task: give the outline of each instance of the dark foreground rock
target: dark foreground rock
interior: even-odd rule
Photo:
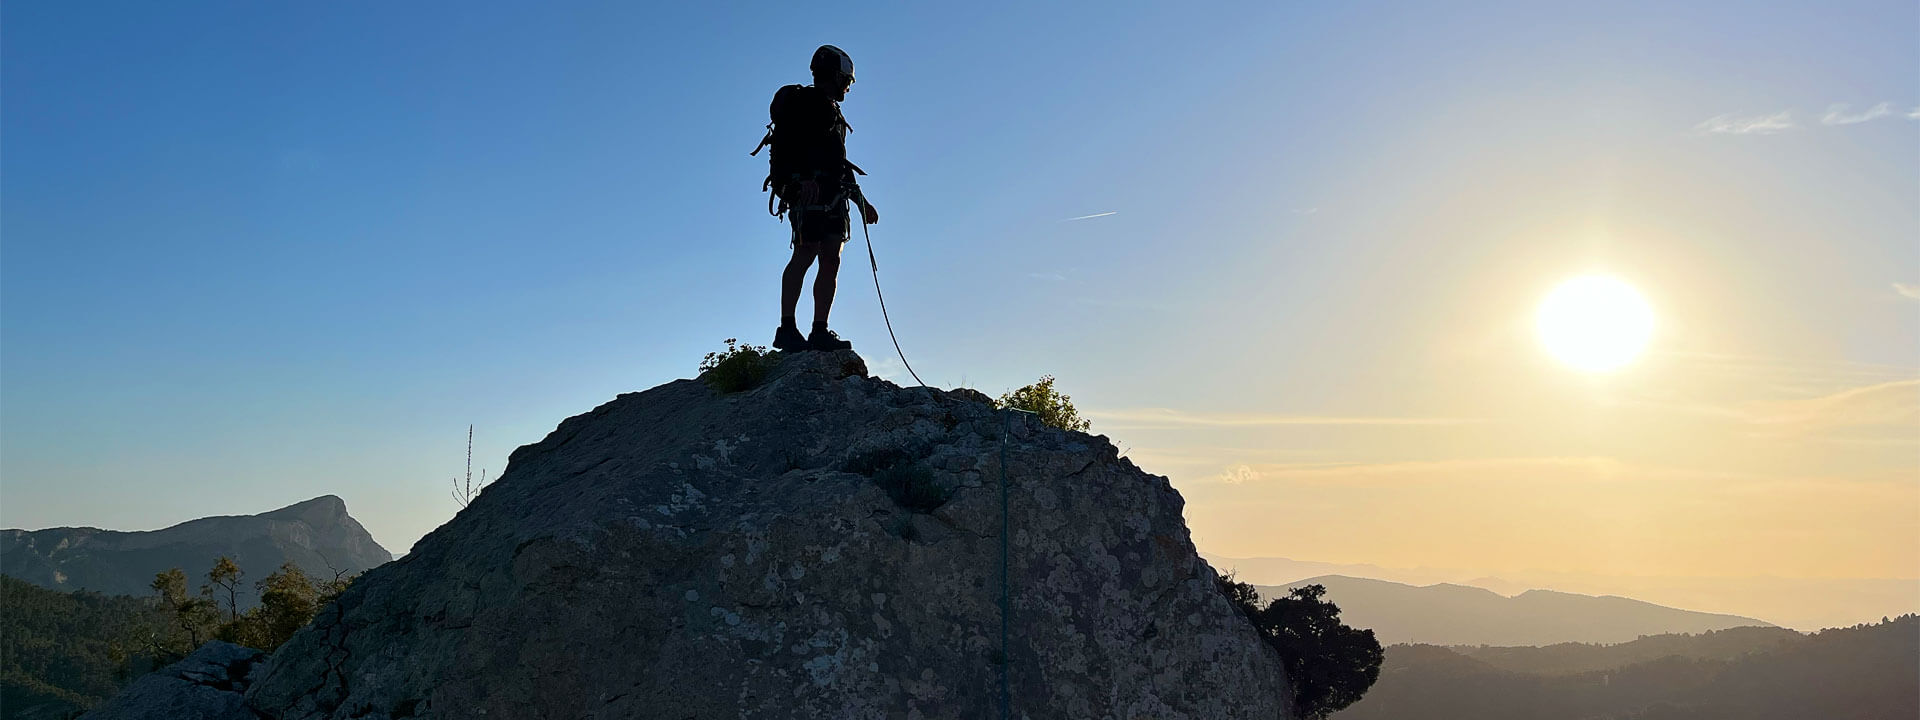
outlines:
[[[204,645],[177,663],[140,677],[108,702],[81,716],[81,720],[257,720],[258,716],[247,708],[242,698],[250,673],[265,656],[261,651],[214,640]]]
[[[1014,718],[1224,719],[1285,717],[1285,680],[1276,658],[1216,589],[1214,572],[1197,556],[1182,518],[1183,500],[1164,478],[1140,471],[1103,438],[1053,429],[992,406],[980,392],[903,388],[869,377],[853,352],[789,355],[756,389],[721,395],[697,379],[616,398],[513,453],[507,471],[456,518],[421,540],[407,556],[369,572],[253,674],[245,701],[268,718],[985,718],[998,716],[1005,670]],[[1008,636],[1002,649],[1002,548],[1010,562]],[[1002,543],[1002,456],[1010,532]]]

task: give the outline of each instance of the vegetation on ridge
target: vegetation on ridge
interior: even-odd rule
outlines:
[[[1051,374],[1042,376],[1037,382],[1002,395],[995,403],[996,408],[1020,410],[1036,414],[1044,424],[1071,431],[1087,432],[1090,428],[1090,421],[1080,417],[1069,396],[1055,389],[1055,377]]]
[[[777,361],[779,355],[763,346],[739,344],[737,338],[727,338],[725,342],[726,348],[721,351],[708,353],[699,365],[700,376],[711,388],[723,394],[736,392],[752,388],[763,379]]]
[[[1378,680],[1384,653],[1371,630],[1355,629],[1339,622],[1339,607],[1323,600],[1325,586],[1309,585],[1292,589],[1288,597],[1275,599],[1262,608],[1258,591],[1251,584],[1236,582],[1231,574],[1217,578],[1219,588],[1279,655],[1292,690],[1292,704],[1301,718],[1319,720],[1356,702]]]
[[[461,478],[453,478],[452,496],[458,505],[463,509],[470,505],[487,484],[486,469],[483,469],[479,484],[474,483],[471,471],[473,427],[470,423],[467,441],[467,452],[466,469],[464,483]]]
[[[9,576],[0,576],[0,717],[70,717],[111,697],[132,679],[159,666],[151,641],[166,630],[166,622],[150,599],[109,595],[83,590],[65,592],[43,588]]]
[[[261,594],[261,604],[242,613],[231,599],[244,574],[231,559],[222,555],[208,574],[208,584],[202,586],[198,597],[188,595],[186,577],[178,567],[157,574],[151,586],[157,595],[159,612],[166,620],[166,631],[154,639],[153,648],[165,663],[179,659],[211,638],[271,652],[311,621],[320,608],[337,598],[355,578],[341,574],[329,580],[313,580],[291,560],[255,584]],[[226,620],[221,620],[220,592],[227,593]]]

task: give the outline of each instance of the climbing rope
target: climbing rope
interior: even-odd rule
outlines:
[[[1008,481],[1006,455],[1010,422],[1014,414],[1004,415],[1000,451],[1001,526],[1000,539],[1000,574],[1001,596],[998,603],[1001,615],[1000,642],[1000,719],[1010,720],[1011,714],[1010,674],[1011,659],[1009,649],[1011,606],[1009,558],[1010,516],[1010,491]],[[860,201],[863,233],[868,249],[874,284],[885,323],[897,353],[913,378],[923,387],[927,384],[914,372],[900,347],[889,318],[878,279],[876,258],[864,209],[865,199],[856,192],[855,197]],[[1035,414],[1029,411],[1012,408],[1006,408],[1016,413]]]
[[[859,200],[860,207],[855,209],[860,211],[862,218],[863,235],[866,239],[876,292],[886,325],[897,353],[909,372],[920,385],[924,387],[926,383],[918,377],[905,357],[890,322],[877,276],[877,261],[875,257],[864,209],[866,204],[864,197],[856,190],[853,196]]]

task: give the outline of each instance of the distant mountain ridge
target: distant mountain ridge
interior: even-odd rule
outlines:
[[[1564,643],[1546,646],[1499,647],[1495,646],[1452,646],[1449,650],[1499,670],[1537,675],[1566,675],[1607,670],[1674,657],[1696,660],[1733,661],[1752,654],[1776,650],[1807,640],[1807,635],[1790,629],[1773,627],[1740,627],[1698,634],[1667,634],[1646,636],[1633,641],[1615,644]]]
[[[1670,607],[1759,618],[1773,624],[1803,631],[1850,626],[1888,616],[1920,613],[1920,578],[1832,578],[1608,575],[1573,571],[1521,570],[1492,571],[1482,568],[1408,567],[1305,561],[1282,557],[1228,557],[1202,552],[1202,557],[1221,572],[1236,572],[1240,581],[1260,585],[1283,585],[1311,577],[1334,575],[1391,581],[1419,586],[1447,582],[1484,588],[1509,597],[1533,588],[1589,595],[1628,597]]]
[[[1257,586],[1264,598],[1283,597],[1290,588],[1319,583],[1327,588],[1326,600],[1340,606],[1342,622],[1355,627],[1373,629],[1381,644],[1417,643],[1443,645],[1539,646],[1560,643],[1619,643],[1650,635],[1703,632],[1750,626],[1773,626],[1758,619],[1675,609],[1623,597],[1582,595],[1546,590],[1530,590],[1510,598],[1482,588],[1444,583],[1420,587],[1387,581],[1330,575],[1301,580],[1284,586]]]
[[[147,595],[155,573],[181,567],[195,588],[218,556],[231,556],[243,570],[243,608],[256,601],[253,583],[291,559],[312,577],[332,577],[334,572],[359,573],[393,559],[349,513],[341,497],[327,495],[257,515],[204,517],[154,531],[117,531],[86,527],[66,527],[38,530],[0,529],[0,573],[51,589],[66,591],[84,589],[113,595]]]

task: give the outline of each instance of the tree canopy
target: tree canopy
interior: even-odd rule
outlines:
[[[1292,589],[1287,597],[1275,599],[1262,608],[1257,590],[1252,585],[1237,582],[1229,575],[1218,580],[1221,591],[1250,620],[1270,646],[1278,652],[1292,687],[1294,706],[1300,717],[1320,720],[1356,702],[1378,679],[1384,654],[1372,630],[1352,628],[1339,621],[1339,607],[1323,600],[1326,590],[1322,585],[1309,585]]]

